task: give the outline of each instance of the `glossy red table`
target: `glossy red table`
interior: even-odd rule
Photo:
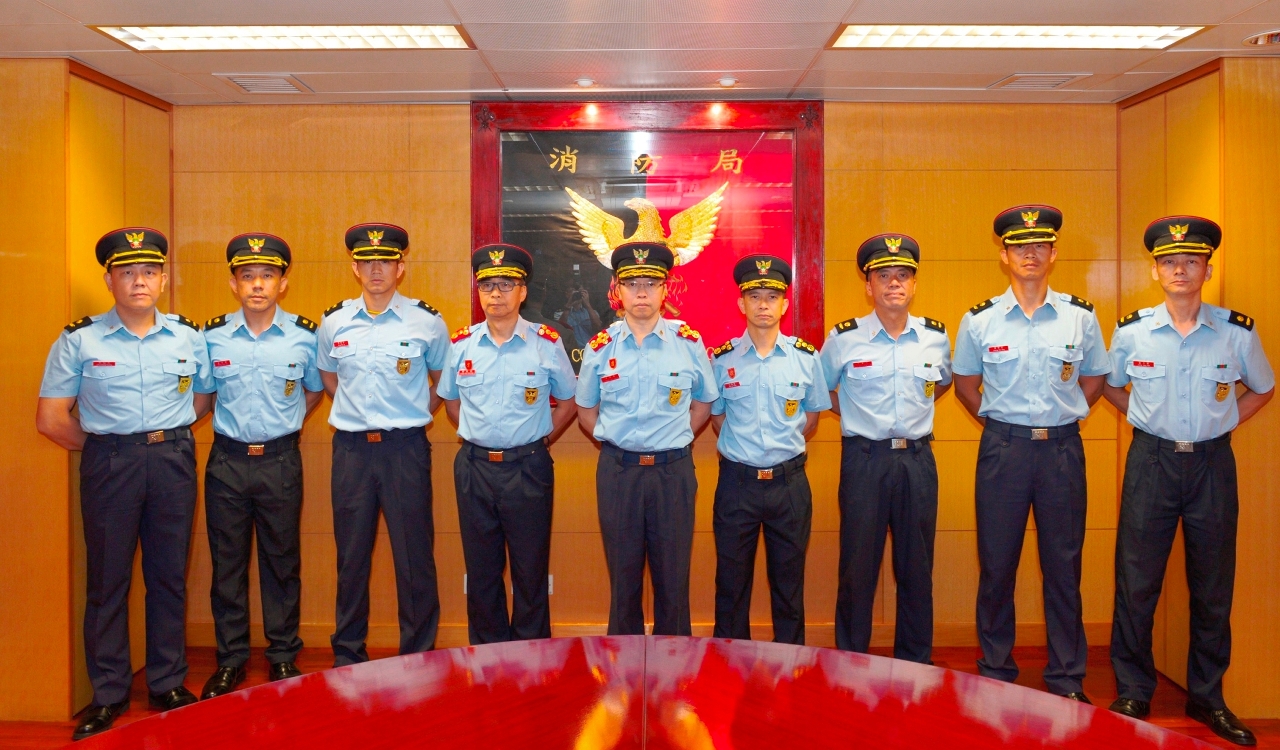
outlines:
[[[445,650],[366,663],[256,687],[123,726],[75,745],[76,749],[122,748],[249,749],[256,748],[564,748],[574,750],[649,748],[721,749],[922,748],[933,750],[979,747],[1036,748],[1204,748],[1210,746],[1167,730],[1034,690],[961,673],[873,656],[760,642],[691,638],[633,636],[555,639]]]

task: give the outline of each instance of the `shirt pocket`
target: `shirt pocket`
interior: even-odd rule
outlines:
[[[125,382],[117,379],[132,372],[136,373],[137,368],[132,368],[114,363],[95,365],[95,361],[90,361],[83,364],[82,369],[83,382],[81,384],[80,395],[90,397],[106,397],[110,391],[113,381],[118,387]]]
[[[674,374],[667,374],[658,376],[658,393],[662,402],[661,406],[669,410],[675,409],[680,410],[687,409],[691,398],[690,390],[693,384],[693,378],[688,375]]]
[[[799,418],[805,414],[801,404],[807,393],[807,388],[800,384],[788,384],[774,385],[774,394],[780,406],[783,416],[788,419]]]
[[[1020,352],[1018,347],[1009,345],[989,345],[983,352],[983,379],[984,383],[998,389],[1003,390],[1009,388],[1015,380],[1018,371]]]
[[[1235,401],[1236,393],[1235,383],[1240,380],[1240,373],[1238,369],[1233,367],[1202,367],[1201,372],[1201,399],[1215,417],[1225,416]]]
[[[1150,406],[1161,403],[1166,399],[1168,384],[1165,365],[1151,362],[1139,363],[1131,360],[1126,366],[1126,374],[1130,377],[1133,391],[1137,394],[1142,404],[1146,406]]]
[[[1082,349],[1071,347],[1049,347],[1049,355],[1053,369],[1051,376],[1052,382],[1059,387],[1070,388],[1077,385],[1079,376],[1079,370],[1084,354]]]
[[[383,349],[385,356],[383,365],[393,377],[415,378],[424,367],[422,346],[419,342],[403,341],[387,346]]]
[[[936,384],[942,380],[942,374],[940,368],[935,365],[914,365],[913,370],[914,380],[911,394],[916,401],[928,403],[934,399]]]
[[[599,385],[601,401],[618,406],[628,406],[634,399],[634,389],[632,385],[632,376],[614,373],[601,378]]]
[[[164,374],[161,381],[160,395],[173,399],[180,398],[191,392],[194,376],[197,370],[197,364],[191,360],[184,362],[168,362],[162,364],[161,369]]]
[[[473,375],[457,376],[455,381],[458,388],[459,398],[471,407],[480,407],[487,401],[484,397],[487,389],[483,387],[485,383],[485,373],[477,373]]]
[[[882,398],[890,395],[893,387],[893,378],[887,376],[883,365],[851,363],[846,368],[846,380],[853,393],[864,398]]]
[[[226,400],[234,399],[240,394],[242,385],[244,379],[241,375],[241,366],[237,364],[226,364],[219,367],[216,362],[212,369],[215,387],[220,397]]]
[[[291,401],[300,397],[300,382],[303,378],[304,370],[300,365],[277,365],[272,368],[273,380],[272,386],[277,395]]]
[[[546,373],[536,372],[532,375],[525,374],[515,378],[510,390],[510,398],[517,408],[528,409],[547,403],[549,392],[549,379]]]

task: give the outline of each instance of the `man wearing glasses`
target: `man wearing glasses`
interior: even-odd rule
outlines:
[[[456,331],[437,391],[463,442],[454,462],[454,476],[467,578],[466,590],[470,644],[479,644],[551,637],[548,576],[554,481],[553,462],[547,446],[564,431],[576,412],[574,375],[571,363],[555,329],[527,321],[519,315],[534,261],[528,251],[513,245],[493,244],[474,251],[472,265],[485,321]],[[509,556],[514,604],[509,618],[503,573]]]
[[[578,416],[584,430],[602,443],[596,478],[599,518],[612,590],[608,634],[644,634],[645,621],[642,600],[644,566],[648,560],[654,590],[654,634],[691,635],[689,584],[697,482],[690,448],[695,435],[705,424],[718,394],[709,358],[699,335],[683,322],[660,317],[666,297],[665,281],[675,258],[663,243],[636,242],[619,245],[610,257],[624,317],[591,339],[584,354],[577,389]]]

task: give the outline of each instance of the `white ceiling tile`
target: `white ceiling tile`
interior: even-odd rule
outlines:
[[[203,2],[160,0],[43,0],[49,5],[86,24],[105,25],[157,25],[342,24],[451,24],[457,22],[444,0],[380,0],[376,2],[341,2],[337,0],[220,0],[216,2]]]
[[[78,24],[70,23],[53,24],[0,25],[0,56],[16,52],[62,52],[84,50],[117,50],[123,48],[120,44],[104,35]]]
[[[1249,9],[1228,19],[1231,23],[1254,23],[1269,24],[1280,26],[1280,0],[1266,0],[1258,3]]]
[[[498,83],[490,73],[486,72],[432,72],[361,73],[314,73],[297,75],[298,79],[318,94],[331,93],[403,93],[448,91],[456,93],[472,90],[498,90]]]
[[[918,88],[984,89],[1007,76],[984,73],[941,73],[842,71],[813,70],[801,81],[802,88]]]
[[[663,23],[473,23],[464,28],[481,51],[506,50],[593,50],[627,49],[631,50],[704,49],[806,48],[812,52],[829,42],[839,25],[832,23]]]
[[[831,88],[823,89],[823,97],[830,101],[909,102],[929,101],[938,102],[983,102],[1006,103],[1058,103],[1066,101],[1080,93],[1072,91],[1049,91],[1043,92],[1001,89],[987,90],[907,89]]]
[[[1125,72],[1140,73],[1155,73],[1178,74],[1192,69],[1218,58],[1220,54],[1212,52],[1190,51],[1166,51],[1148,60],[1141,62]]]
[[[611,22],[719,22],[732,23],[773,22],[784,23],[799,20],[810,22],[838,22],[853,4],[855,0],[807,0],[801,10],[793,3],[777,2],[773,0],[704,0],[697,2],[682,0],[525,0],[517,2],[495,2],[491,0],[452,0],[464,23],[549,23],[572,22],[588,23]]]
[[[612,73],[608,77],[597,79],[597,86],[584,90],[573,85],[573,79],[562,74],[532,71],[502,73],[502,81],[514,93],[523,90],[542,90],[575,93],[580,98],[609,98],[620,89],[639,88],[654,89],[673,88],[702,90],[704,98],[717,98],[723,94],[753,90],[758,97],[761,91],[769,91],[774,96],[788,92],[801,77],[805,71],[797,69],[778,71],[749,71],[738,75],[740,83],[732,89],[723,89],[717,85],[717,75],[700,72],[682,72],[629,70]]]
[[[184,76],[172,73],[153,74],[125,76],[114,76],[120,81],[146,92],[162,98],[170,94],[211,94],[209,87],[203,86]]]
[[[7,0],[0,4],[0,25],[21,24],[57,23],[68,23],[76,20],[35,0]]]
[[[1259,47],[1242,43],[1246,38],[1275,29],[1280,23],[1265,23],[1240,24],[1234,23],[1220,25],[1205,30],[1179,43],[1168,51],[1184,52],[1196,50],[1217,51],[1233,55],[1240,54],[1276,54],[1274,47]]]
[[[561,73],[572,76],[587,75],[601,80],[597,74],[663,71],[704,71],[718,73],[755,70],[787,70],[807,68],[817,50],[787,49],[705,49],[701,50],[615,50],[576,52],[548,51],[497,51],[484,53],[486,57],[499,73],[532,71]]]
[[[168,68],[146,55],[139,54],[130,50],[89,50],[76,52],[70,57],[109,76],[143,75],[164,72],[170,72]]]
[[[848,19],[848,23],[905,24],[1041,24],[1138,25],[1155,24],[1200,25],[1220,23],[1256,4],[1259,0],[1092,0],[984,0],[980,2],[961,3],[949,0],[862,0]]]

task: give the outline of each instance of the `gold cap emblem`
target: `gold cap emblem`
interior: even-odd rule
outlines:
[[[367,234],[369,239],[370,245],[375,246],[379,246],[385,231],[368,230]]]
[[[649,249],[633,249],[633,256],[638,263],[645,263],[649,254]]]
[[[504,250],[493,250],[488,253],[490,260],[494,266],[498,266],[502,265],[505,252]]]
[[[756,263],[759,275],[766,275],[770,269],[771,265],[771,260],[757,260]]]
[[[888,251],[892,254],[899,254],[902,242],[902,237],[886,237],[884,241]]]
[[[145,238],[145,232],[138,232],[136,233],[126,233],[125,237],[127,241],[132,249],[140,249]]]
[[[1039,211],[1025,211],[1020,213],[1026,228],[1035,228],[1037,224],[1040,213]]]
[[[1168,227],[1174,241],[1183,241],[1189,229],[1189,225],[1179,225],[1175,224]]]
[[[265,243],[265,238],[249,238],[247,241],[251,252],[256,253],[260,253],[262,250]]]

